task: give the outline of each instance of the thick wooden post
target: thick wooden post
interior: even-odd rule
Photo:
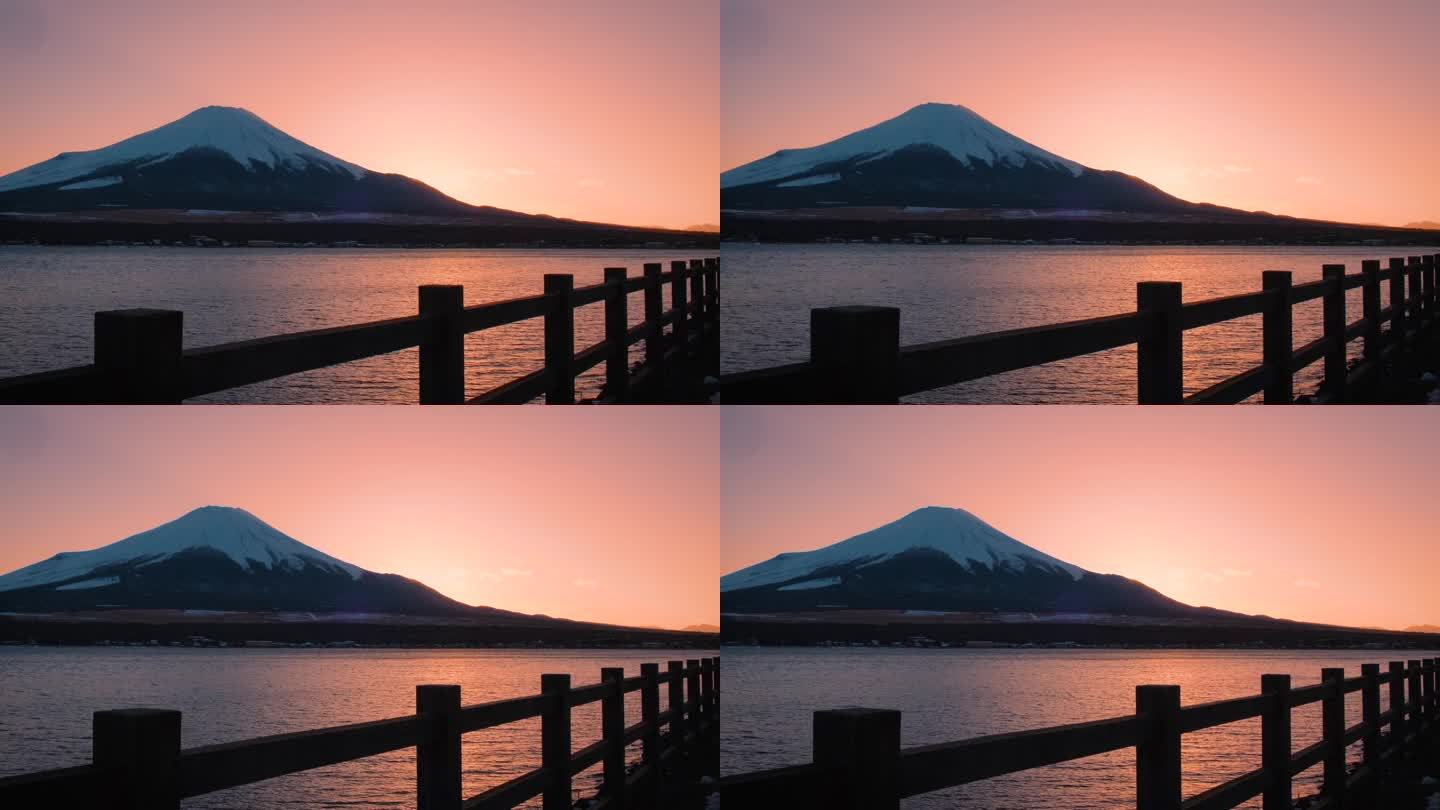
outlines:
[[[641,717],[646,726],[646,730],[642,738],[642,762],[649,769],[649,794],[652,806],[658,807],[658,797],[660,796],[661,778],[659,712],[659,665],[655,663],[643,663],[641,667],[642,686],[641,691]]]
[[[693,325],[692,333],[699,333],[703,331],[709,304],[704,294],[705,263],[703,259],[694,259],[689,261],[689,300],[696,310],[691,319]]]
[[[672,325],[672,344],[680,349],[675,359],[675,363],[683,365],[685,354],[688,350],[689,320],[687,313],[688,302],[686,281],[688,276],[687,263],[681,260],[671,261],[671,307],[675,314],[675,319]]]
[[[417,810],[459,810],[462,802],[461,771],[461,734],[460,725],[461,687],[457,685],[420,685],[416,687],[416,709],[426,729],[426,735],[417,746]]]
[[[1407,678],[1409,682],[1407,688],[1407,701],[1409,717],[1407,727],[1407,733],[1418,736],[1422,730],[1422,719],[1420,714],[1422,703],[1421,688],[1422,678],[1419,660],[1409,660],[1407,664]]]
[[[683,661],[667,661],[669,722],[670,730],[670,748],[676,748],[683,745],[686,729],[686,719],[684,709],[684,680]]]
[[[1181,733],[1179,721],[1180,687],[1171,685],[1142,685],[1136,687],[1136,714],[1142,716],[1145,730],[1136,754],[1136,810],[1179,810],[1182,801],[1181,786]]]
[[[180,711],[151,709],[97,711],[93,715],[93,764],[106,774],[105,807],[117,810],[178,810],[180,802],[178,786],[181,716]]]
[[[1331,396],[1337,401],[1342,401],[1347,370],[1347,354],[1345,334],[1347,324],[1346,315],[1345,264],[1327,264],[1322,267],[1322,278],[1332,285],[1323,296],[1323,333],[1327,343],[1324,364],[1324,384]]]
[[[602,699],[601,715],[602,725],[602,738],[605,742],[602,791],[610,797],[607,806],[623,810],[627,805],[625,747],[625,718],[623,685],[624,669],[620,667],[608,667],[601,670],[601,681],[611,686]]]
[[[607,345],[605,394],[618,402],[624,402],[628,395],[629,375],[628,318],[627,269],[622,267],[604,269],[604,282],[608,285],[604,306],[604,332]]]
[[[1363,260],[1362,265],[1362,315],[1366,322],[1364,337],[1364,358],[1372,360],[1378,358],[1381,350],[1381,325],[1380,321],[1381,299],[1379,274],[1381,265],[1378,260]]]
[[[541,691],[548,698],[547,707],[542,713],[541,748],[542,768],[547,772],[546,785],[542,793],[542,810],[571,810],[572,802],[570,684],[570,674],[543,674],[541,678]]]
[[[429,338],[419,346],[420,404],[459,404],[464,402],[464,335],[460,321],[464,306],[462,285],[421,285],[419,289],[419,314],[431,319]]]
[[[182,370],[181,366],[183,314],[179,311],[150,309],[127,309],[97,312],[94,316],[95,364],[103,374],[104,402],[116,404],[174,404],[181,402]]]
[[[898,401],[899,326],[900,312],[897,307],[843,306],[811,310],[810,363],[814,369],[816,401],[821,404],[893,404]]]
[[[1380,713],[1379,664],[1367,663],[1361,666],[1363,683],[1361,696],[1362,718],[1365,729],[1363,740],[1363,763],[1372,768],[1378,767],[1380,762]]]
[[[1180,404],[1183,398],[1183,326],[1182,321],[1181,282],[1139,282],[1137,286],[1137,310],[1150,318],[1137,345],[1138,399],[1140,404]]]
[[[1344,668],[1324,668],[1322,672],[1322,681],[1327,687],[1322,702],[1322,738],[1326,747],[1323,759],[1323,774],[1322,791],[1332,796],[1332,807],[1342,807],[1344,799],[1346,772],[1346,763],[1344,701],[1345,695],[1343,690]]]
[[[1408,256],[1407,272],[1411,323],[1414,330],[1418,331],[1424,323],[1427,316],[1422,293],[1422,275],[1421,260],[1419,256]]]
[[[700,725],[702,718],[700,713],[702,702],[700,690],[700,663],[698,659],[686,659],[687,703],[691,705],[687,722],[687,732],[693,733],[698,741],[701,732]]]
[[[1262,767],[1270,777],[1269,785],[1263,793],[1263,810],[1293,810],[1292,795],[1292,779],[1290,769],[1291,747],[1291,718],[1289,700],[1291,677],[1287,674],[1264,674],[1261,679],[1261,693],[1271,698],[1261,716],[1262,750]]]
[[[1390,337],[1392,341],[1398,342],[1404,339],[1407,329],[1404,258],[1393,257],[1389,259],[1390,281],[1390,303],[1392,311],[1392,329]]]
[[[549,300],[549,308],[544,318],[544,360],[547,378],[546,397],[547,404],[574,404],[574,308],[572,302],[573,276],[568,274],[544,274],[544,294]]]
[[[1393,661],[1387,663],[1390,682],[1389,699],[1391,718],[1390,724],[1391,736],[1391,748],[1397,748],[1403,745],[1406,734],[1405,699],[1405,675],[1403,662]]]
[[[720,310],[718,288],[719,266],[719,258],[706,259],[706,270],[704,276],[704,288],[706,302],[706,329],[708,330],[707,353],[704,371],[708,374],[719,377],[721,361]]]
[[[1266,405],[1293,403],[1293,366],[1291,276],[1290,271],[1262,271],[1262,285],[1264,290],[1273,294],[1268,298],[1262,314],[1263,365],[1265,369],[1266,377],[1263,400]]]
[[[713,676],[714,664],[712,659],[707,658],[701,660],[701,674],[700,689],[702,697],[702,716],[707,728],[707,734],[711,730],[715,717],[715,702],[713,687]]]
[[[844,784],[837,810],[898,810],[900,805],[899,784],[900,712],[894,710],[851,708],[815,712],[813,716],[812,739],[814,763],[831,767]]]
[[[661,322],[663,315],[662,263],[645,263],[644,268],[644,314],[646,327],[645,363],[657,372],[663,368],[664,347],[663,342],[663,326]]]
[[[1421,699],[1422,706],[1421,715],[1427,726],[1434,721],[1435,714],[1434,708],[1435,688],[1435,680],[1434,659],[1426,658],[1421,661],[1422,678]]]

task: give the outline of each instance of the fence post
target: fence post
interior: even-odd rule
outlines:
[[[893,404],[898,401],[899,326],[900,310],[893,307],[843,306],[811,310],[810,364],[814,370],[815,401],[822,404]]]
[[[659,667],[657,663],[643,663],[641,667],[642,686],[641,691],[641,712],[642,720],[646,725],[646,730],[642,738],[642,763],[647,767],[649,792],[652,805],[658,808],[661,782],[660,733],[658,720],[659,712]]]
[[[1362,260],[1362,314],[1366,322],[1366,328],[1364,336],[1364,356],[1368,361],[1379,358],[1381,347],[1381,325],[1380,321],[1381,299],[1379,278],[1380,266],[1379,260]]]
[[[851,708],[834,710],[816,711],[813,716],[813,760],[817,765],[828,766],[844,785],[838,810],[898,810],[900,805],[899,786],[899,753],[901,712],[894,710]]]
[[[692,332],[697,338],[703,334],[709,303],[704,294],[704,286],[705,264],[703,259],[692,259],[689,264],[689,299],[696,312],[690,320],[693,325]],[[698,359],[698,345],[695,354]]]
[[[686,720],[684,710],[684,684],[683,661],[667,661],[668,689],[668,704],[670,715],[670,748],[675,749],[683,746],[686,729]]]
[[[1262,768],[1269,776],[1269,784],[1263,793],[1263,810],[1292,810],[1292,776],[1290,770],[1291,746],[1291,718],[1289,700],[1291,677],[1287,674],[1266,674],[1261,676],[1261,693],[1271,697],[1270,703],[1261,715],[1262,751]]]
[[[661,322],[663,312],[662,263],[645,263],[644,268],[644,315],[646,327],[645,363],[650,366],[653,374],[659,374],[664,367],[663,326]]]
[[[689,320],[687,316],[687,263],[682,260],[671,261],[671,305],[676,317],[672,325],[672,343],[679,351],[674,360],[677,365],[683,367],[685,354],[688,350]]]
[[[1392,329],[1390,337],[1392,342],[1398,342],[1403,340],[1407,330],[1404,258],[1393,257],[1388,260],[1391,273],[1390,284],[1390,301],[1392,312]]]
[[[544,361],[547,377],[546,404],[574,404],[574,309],[572,304],[573,276],[568,274],[544,274],[544,294],[549,300],[549,307],[544,317]]]
[[[712,732],[716,714],[714,701],[713,676],[714,665],[712,659],[701,659],[701,693],[703,697],[702,713],[707,733]]]
[[[1181,734],[1179,722],[1180,687],[1171,685],[1142,685],[1136,687],[1136,713],[1142,717],[1145,727],[1141,741],[1137,746],[1136,765],[1136,810],[1178,810],[1181,806]]]
[[[1347,370],[1345,276],[1345,264],[1327,264],[1322,267],[1322,278],[1331,283],[1333,288],[1326,291],[1323,300],[1323,333],[1327,343],[1324,365],[1324,383],[1330,394],[1338,402],[1343,400],[1345,379]]]
[[[1409,256],[1407,270],[1410,311],[1412,327],[1417,333],[1423,325],[1428,314],[1423,297],[1421,261],[1419,256]]]
[[[687,724],[687,733],[693,733],[698,743],[700,735],[702,718],[700,714],[701,705],[700,682],[700,663],[698,659],[687,659],[685,663],[687,684],[686,693],[687,701],[694,706],[690,708]]]
[[[1405,705],[1404,701],[1405,689],[1404,662],[1392,661],[1387,663],[1390,681],[1389,701],[1391,717],[1390,727],[1391,733],[1391,749],[1398,749],[1403,746],[1406,733]]]
[[[1419,660],[1408,660],[1407,665],[1408,686],[1407,703],[1409,707],[1410,722],[1407,726],[1407,732],[1418,737],[1422,730],[1421,706],[1422,706],[1421,686],[1422,680]]]
[[[1326,746],[1323,758],[1323,774],[1322,791],[1332,797],[1332,807],[1340,808],[1344,803],[1346,772],[1345,722],[1344,707],[1345,694],[1343,690],[1344,668],[1323,668],[1321,682],[1329,686],[1322,699],[1322,738]]]
[[[417,747],[417,810],[458,810],[461,806],[461,738],[460,723],[461,689],[460,685],[417,685],[416,690],[416,706],[426,731]]]
[[[541,679],[541,692],[548,697],[547,707],[542,713],[541,747],[542,767],[548,774],[542,796],[542,810],[571,810],[572,806],[571,741],[570,690],[570,674],[542,674]]]
[[[128,309],[96,312],[94,316],[95,364],[103,374],[103,401],[114,404],[172,404],[181,402],[182,312],[156,309]]]
[[[622,810],[627,806],[625,785],[626,779],[625,744],[624,667],[607,667],[601,669],[601,680],[611,686],[602,699],[602,738],[605,743],[602,792],[609,796],[608,806]]]
[[[104,806],[118,810],[177,810],[180,801],[178,785],[181,717],[180,711],[153,709],[127,709],[94,712],[92,723],[94,765],[108,776]]]
[[[1422,678],[1422,706],[1421,715],[1427,726],[1433,721],[1435,715],[1434,706],[1435,682],[1434,659],[1427,658],[1421,660]]]
[[[704,290],[706,303],[706,328],[708,332],[706,361],[704,371],[718,377],[720,370],[721,352],[720,329],[720,311],[718,291],[719,258],[706,259],[706,270],[704,276]]]
[[[1262,286],[1265,291],[1275,293],[1267,299],[1262,315],[1263,345],[1263,364],[1266,376],[1263,400],[1266,405],[1291,404],[1293,400],[1292,320],[1291,273],[1287,271],[1262,271]]]
[[[1137,309],[1140,314],[1150,316],[1151,322],[1145,326],[1137,345],[1138,396],[1139,404],[1181,404],[1183,397],[1183,336],[1181,282],[1138,282],[1137,287]]]
[[[1428,254],[1421,257],[1422,298],[1425,315],[1426,325],[1433,323],[1437,312],[1437,304],[1435,296],[1435,256]]]
[[[1363,682],[1361,698],[1362,710],[1362,719],[1365,729],[1363,740],[1363,763],[1373,769],[1378,768],[1380,763],[1380,718],[1379,664],[1374,663],[1366,663],[1361,666]]]
[[[460,322],[463,306],[463,285],[421,285],[419,289],[419,315],[431,317],[429,336],[419,347],[419,391],[421,404],[461,404],[464,400],[464,335]]]
[[[607,345],[605,393],[616,402],[624,402],[628,395],[629,376],[628,317],[627,268],[617,267],[604,269],[604,281],[609,287],[606,291],[604,314],[604,332]]]

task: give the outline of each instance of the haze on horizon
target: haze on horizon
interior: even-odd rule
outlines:
[[[702,1],[626,0],[627,13],[580,0],[497,5],[436,0],[407,3],[346,2],[198,4],[161,0],[106,4],[59,0],[0,0],[0,69],[13,79],[0,87],[0,104],[8,124],[0,130],[0,176],[50,158],[59,152],[93,150],[176,120],[198,108],[214,105],[244,107],[302,142],[375,171],[405,174],[468,203],[622,225],[682,228],[715,222],[718,139],[718,9]]]
[[[429,409],[420,419],[410,409],[336,406],[281,407],[109,408],[11,406],[0,410],[0,574],[67,552],[97,548],[160,525],[203,505],[239,506],[302,543],[373,572],[403,574],[467,604],[587,621],[674,629],[718,622],[718,595],[712,574],[718,553],[718,415],[689,409],[491,409],[481,418],[470,408]],[[643,482],[683,482],[683,497],[641,497],[650,490]],[[619,461],[627,473],[621,484],[606,471]]]
[[[922,102],[964,104],[1000,127],[1048,151],[1097,169],[1127,172],[1185,200],[1308,218],[1391,225],[1440,219],[1440,156],[1431,133],[1440,128],[1433,77],[1425,56],[1440,25],[1440,5],[1419,0],[1384,0],[1361,7],[1338,0],[1185,4],[1114,0],[1101,3],[1025,0],[1005,4],[908,0],[879,4],[857,0],[774,4],[758,0],[721,0],[721,166],[725,171],[784,149],[815,146],[894,117]]]
[[[1440,598],[1431,573],[1440,563],[1432,504],[1440,442],[1431,409],[1394,407],[1372,417],[1367,407],[1284,409],[1245,407],[1211,409],[974,405],[900,408],[726,408],[721,417],[720,576],[787,552],[814,550],[874,529],[927,505],[963,508],[1026,545],[1092,572],[1124,575],[1188,604],[1303,621],[1396,629],[1440,622]]]

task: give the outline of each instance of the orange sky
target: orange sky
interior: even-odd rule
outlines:
[[[718,599],[714,576],[718,539],[718,412],[701,408],[515,409],[342,407],[40,408],[0,408],[0,573],[67,551],[98,547],[153,527],[206,503],[242,507],[300,541],[366,569],[407,575],[467,603],[585,620],[675,628],[718,620]]]
[[[726,408],[722,418],[721,574],[784,552],[815,549],[882,525],[926,504],[964,508],[1024,543],[1091,571],[1128,575],[1186,603],[1294,619],[1397,628],[1421,623],[1440,624],[1440,590],[1433,584],[1440,557],[1434,508],[1440,440],[1433,408],[1188,409],[1063,406],[936,406],[892,408]]]
[[[1209,0],[1202,2],[1027,0],[999,3],[904,0],[876,3],[865,0],[722,0],[722,167],[728,169],[786,148],[810,147],[893,117],[921,102],[961,103],[1021,138],[1094,168],[1124,170],[1184,199],[1307,217],[1398,225],[1425,219],[1440,221],[1440,154],[1435,145],[1440,119],[1431,57],[1440,23],[1440,5],[1429,0],[1285,0]]]
[[[201,3],[155,0],[106,4],[68,0],[4,0],[0,10],[0,111],[0,176],[64,152],[100,148],[208,105],[243,106],[302,141],[367,168],[413,176],[467,202],[589,220],[682,228],[717,221],[718,11],[714,0],[666,0],[494,2],[368,1]]]

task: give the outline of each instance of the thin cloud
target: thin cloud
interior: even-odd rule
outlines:
[[[1221,574],[1226,577],[1252,577],[1254,573],[1253,569],[1243,569],[1223,568]]]

